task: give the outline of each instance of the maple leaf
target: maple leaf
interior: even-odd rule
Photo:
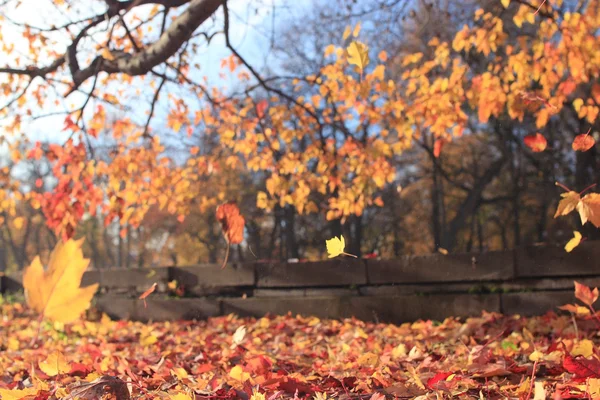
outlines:
[[[590,311],[589,308],[574,304],[568,304],[558,307],[559,309],[570,312],[579,317],[584,316],[590,315]]]
[[[591,289],[591,288],[576,281],[574,281],[575,289],[575,294],[576,298],[586,305],[591,308],[598,298],[599,296],[599,292],[598,288]]]
[[[562,199],[559,203],[554,218],[567,215],[575,209],[580,200],[580,194],[574,191],[569,191],[561,194]]]
[[[600,378],[600,362],[595,358],[590,359],[586,359],[580,356],[574,357],[566,353],[563,362],[563,368],[569,372],[573,374],[578,378]]]
[[[52,353],[43,361],[39,362],[39,367],[46,375],[50,376],[54,376],[62,374],[67,373],[72,369],[66,358],[62,353],[57,351]]]
[[[547,145],[547,141],[545,137],[539,133],[535,133],[537,134],[533,134],[525,136],[524,141],[525,145],[529,147],[533,152],[542,152],[546,149]]]
[[[595,140],[589,133],[590,131],[586,132],[588,133],[577,135],[574,139],[572,146],[573,151],[580,151],[584,152],[590,150],[595,144]]]
[[[89,264],[89,260],[84,258],[81,248],[83,239],[77,241],[70,239],[66,242],[59,242],[50,256],[48,267],[45,271],[38,256],[33,260],[30,266],[25,269],[23,276],[23,283],[27,304],[42,316],[56,322],[68,323],[73,321],[89,308],[91,300],[98,287],[98,283],[83,288],[79,287],[82,276]]]
[[[589,193],[580,200],[576,208],[580,215],[582,225],[589,221],[596,227],[600,229],[600,194],[596,193]]]
[[[565,247],[566,252],[570,252],[581,243],[582,237],[581,233],[577,231],[574,231],[574,237],[568,241]]]
[[[345,240],[343,236],[338,237],[333,237],[332,239],[326,240],[326,244],[328,256],[328,258],[332,258],[336,257],[340,255],[345,255],[357,258],[355,255],[349,254],[344,252],[345,246]]]
[[[366,66],[369,64],[368,47],[364,44],[358,41],[354,41],[350,43],[347,49],[348,57],[348,62],[352,65],[356,65],[361,73],[365,70]]]

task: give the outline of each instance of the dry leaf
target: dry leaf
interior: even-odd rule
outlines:
[[[582,236],[580,232],[576,231],[574,231],[574,237],[568,241],[565,247],[566,252],[570,252],[581,243]]]
[[[66,358],[62,353],[57,351],[52,353],[43,361],[38,364],[40,368],[46,375],[50,376],[54,376],[62,374],[67,373],[72,369]]]
[[[575,290],[575,294],[576,298],[580,300],[583,303],[590,307],[595,303],[599,296],[598,288],[595,288],[592,290],[587,286],[580,283],[574,280]]]
[[[333,237],[332,239],[326,240],[326,244],[328,256],[328,258],[332,258],[341,255],[345,255],[357,258],[355,255],[349,254],[344,251],[345,247],[345,240],[343,236],[338,237]]]
[[[590,150],[595,144],[595,139],[588,133],[584,134],[581,134],[576,136],[572,144],[572,149],[576,151],[580,151],[584,152]]]
[[[347,49],[348,57],[348,62],[352,65],[356,65],[362,73],[366,67],[369,63],[368,48],[365,44],[357,41],[352,41]]]
[[[537,134],[533,134],[525,136],[524,141],[525,145],[530,148],[534,152],[542,152],[546,149],[547,145],[547,141],[545,137],[539,133],[535,133]]]
[[[228,258],[230,246],[232,244],[237,244],[242,243],[245,224],[245,219],[241,214],[235,202],[231,201],[217,207],[216,214],[216,219],[220,222],[224,236],[227,242],[226,255],[221,268],[226,266]]]
[[[26,299],[29,306],[44,317],[57,322],[68,323],[73,321],[89,308],[91,300],[98,287],[98,283],[83,288],[79,287],[83,274],[89,264],[89,260],[84,258],[81,248],[84,239],[78,241],[70,239],[66,242],[59,242],[53,251],[50,257],[48,268],[44,270],[39,257],[35,258],[23,274],[23,283]]]
[[[144,302],[144,307],[146,308],[147,306],[146,301],[145,299],[152,293],[156,290],[157,285],[156,281],[152,286],[139,296],[139,299],[142,299]]]

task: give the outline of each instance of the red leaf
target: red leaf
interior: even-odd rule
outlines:
[[[572,149],[575,151],[580,151],[584,152],[590,150],[595,144],[595,139],[591,136],[589,134],[589,130],[588,133],[584,134],[577,135],[574,140],[572,144]]]
[[[563,361],[563,368],[569,372],[573,374],[578,378],[600,378],[600,362],[595,358],[589,359],[589,360],[581,356],[573,357],[567,353]]]
[[[256,106],[256,110],[258,118],[261,119],[265,116],[265,112],[267,108],[268,104],[267,100],[266,99],[262,99]]]
[[[427,387],[433,390],[437,389],[437,385],[438,383],[446,380],[453,373],[449,372],[438,372],[431,378],[427,381]]]
[[[524,141],[525,145],[529,147],[533,152],[541,152],[545,150],[547,146],[547,141],[545,137],[539,133],[535,133],[537,134],[533,134],[525,136]]]

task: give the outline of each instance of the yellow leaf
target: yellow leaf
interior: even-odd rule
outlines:
[[[175,367],[177,368],[173,368],[172,372],[177,378],[181,380],[182,379],[188,378],[189,375],[185,369],[180,367]]]
[[[250,400],[266,400],[266,398],[264,394],[259,392],[255,389],[253,389],[253,394],[251,395]]]
[[[105,59],[111,61],[115,59],[114,55],[111,52],[108,48],[104,47],[101,52],[101,56]]]
[[[143,346],[149,346],[155,344],[158,340],[158,338],[157,337],[153,335],[149,335],[149,336],[144,337],[140,340],[140,344]]]
[[[250,379],[250,374],[244,371],[241,366],[237,365],[230,370],[229,376],[234,379],[242,382],[246,381]]]
[[[600,194],[596,193],[589,193],[581,199],[576,208],[580,215],[582,225],[589,221],[596,227],[600,229]]]
[[[504,8],[508,8],[509,4],[510,4],[510,0],[501,0],[501,2],[504,7]]]
[[[569,192],[561,194],[562,200],[559,202],[557,210],[554,216],[555,219],[559,216],[563,216],[567,215],[575,209],[580,200],[580,196],[578,192],[570,191]]]
[[[169,395],[169,399],[172,400],[192,400],[190,396],[184,393],[178,393],[174,395]]]
[[[332,239],[326,240],[326,244],[328,256],[330,258],[336,257],[344,253],[345,245],[345,240],[343,236],[340,236],[340,238],[334,236]]]
[[[594,346],[593,342],[587,339],[584,339],[575,344],[572,350],[571,351],[571,355],[575,357],[576,356],[581,355],[586,358],[591,357],[593,354],[593,350]]]
[[[367,352],[359,357],[357,361],[357,363],[361,366],[370,366],[375,367],[377,364],[379,360],[378,356],[376,354],[369,352]]]
[[[579,109],[580,110],[584,103],[584,101],[580,98],[578,98],[573,101],[573,106],[575,110],[575,111],[579,113]]]
[[[84,258],[81,248],[83,239],[77,241],[70,239],[66,242],[59,242],[51,254],[48,267],[45,271],[39,257],[36,257],[26,269],[23,275],[23,285],[28,306],[43,316],[53,321],[67,323],[71,322],[78,318],[83,312],[89,308],[91,300],[98,287],[98,283],[83,288],[79,287],[83,274],[89,264],[89,260]]]
[[[353,41],[347,48],[348,58],[348,62],[352,65],[356,65],[362,73],[366,67],[369,63],[368,48],[365,44],[357,41]]]
[[[19,230],[23,227],[24,223],[24,218],[22,217],[18,217],[13,220],[13,224],[16,229]]]
[[[355,27],[352,33],[352,35],[354,38],[358,37],[359,34],[361,29],[361,25],[359,21]]]
[[[3,400],[19,400],[25,397],[29,396],[33,396],[37,395],[38,391],[36,388],[29,388],[21,390],[16,390],[0,389],[0,398]]]
[[[580,244],[582,237],[581,233],[577,231],[574,231],[574,237],[568,241],[565,247],[566,252],[570,252],[576,247]]]
[[[39,362],[39,366],[42,371],[49,376],[55,376],[61,374],[68,373],[71,369],[70,365],[63,354],[57,351],[52,353],[43,361]]]
[[[344,31],[343,35],[343,39],[344,41],[349,37],[351,33],[351,29],[350,26],[347,26]]]

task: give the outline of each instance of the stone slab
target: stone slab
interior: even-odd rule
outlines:
[[[367,283],[366,270],[365,264],[362,260],[358,260],[347,257],[342,258],[316,262],[296,263],[272,263],[256,264],[257,278],[257,287],[308,287],[341,286],[362,285]]]
[[[137,300],[133,319],[144,322],[151,321],[186,320],[200,320],[221,315],[221,307],[219,299],[199,298],[185,298],[181,299],[146,299],[146,308],[141,300]]]
[[[253,293],[254,297],[287,297],[285,296],[294,297],[318,297],[337,296],[341,297],[348,296],[359,296],[359,289],[341,288],[325,288],[285,289],[255,289]]]
[[[600,241],[587,241],[582,243],[571,252],[567,253],[562,246],[529,246],[520,248],[516,250],[516,269],[518,277],[539,277],[562,276],[593,275],[600,275]]]
[[[277,315],[286,315],[291,312],[293,315],[314,316],[321,318],[339,318],[342,299],[337,297],[315,297],[311,298],[299,297],[281,297],[277,298],[271,297],[255,297],[243,299],[239,298],[235,299],[222,299],[223,313],[228,314],[232,313],[242,317],[262,317],[268,314]]]
[[[573,289],[566,291],[541,291],[514,293],[503,293],[501,296],[501,309],[504,314],[517,314],[527,316],[544,315],[549,311],[560,312],[557,307],[568,304],[578,303],[574,295]]]
[[[397,324],[419,320],[436,320],[441,321],[448,317],[459,317],[480,316],[482,311],[495,312],[500,312],[500,294],[430,294],[426,295],[373,296],[364,296],[352,298],[349,304],[342,307],[341,314],[345,317],[353,316],[359,319],[369,321],[393,323]]]
[[[397,260],[367,260],[367,267],[369,282],[371,284],[414,283],[435,282],[487,281],[506,280],[514,277],[514,255],[512,251],[500,251],[477,254],[451,254],[447,255],[437,254],[417,256],[406,256]]]
[[[100,274],[100,286],[110,291],[127,290],[132,290],[136,292],[143,292],[152,286],[155,282],[159,284],[167,284],[169,277],[169,269],[165,267],[160,267],[156,268],[139,268],[131,269],[119,268],[103,269],[99,270]]]
[[[178,284],[182,284],[185,288],[187,292],[198,296],[210,294],[210,288],[220,288],[246,286],[253,286],[255,283],[255,277],[254,264],[239,264],[228,264],[223,270],[219,265],[213,264],[203,264],[191,266],[171,267],[170,276],[170,280],[176,280]]]
[[[289,312],[294,315],[298,314],[306,316],[313,315],[322,318],[332,318],[337,319],[355,317],[362,320],[398,323],[413,321],[421,319],[429,319],[442,320],[447,317],[452,316],[464,317],[481,315],[482,310],[500,312],[500,294],[473,295],[465,295],[391,296],[333,297],[259,298],[235,299],[223,299],[223,310],[225,314],[232,313],[242,316],[262,317],[267,314],[285,315]]]

